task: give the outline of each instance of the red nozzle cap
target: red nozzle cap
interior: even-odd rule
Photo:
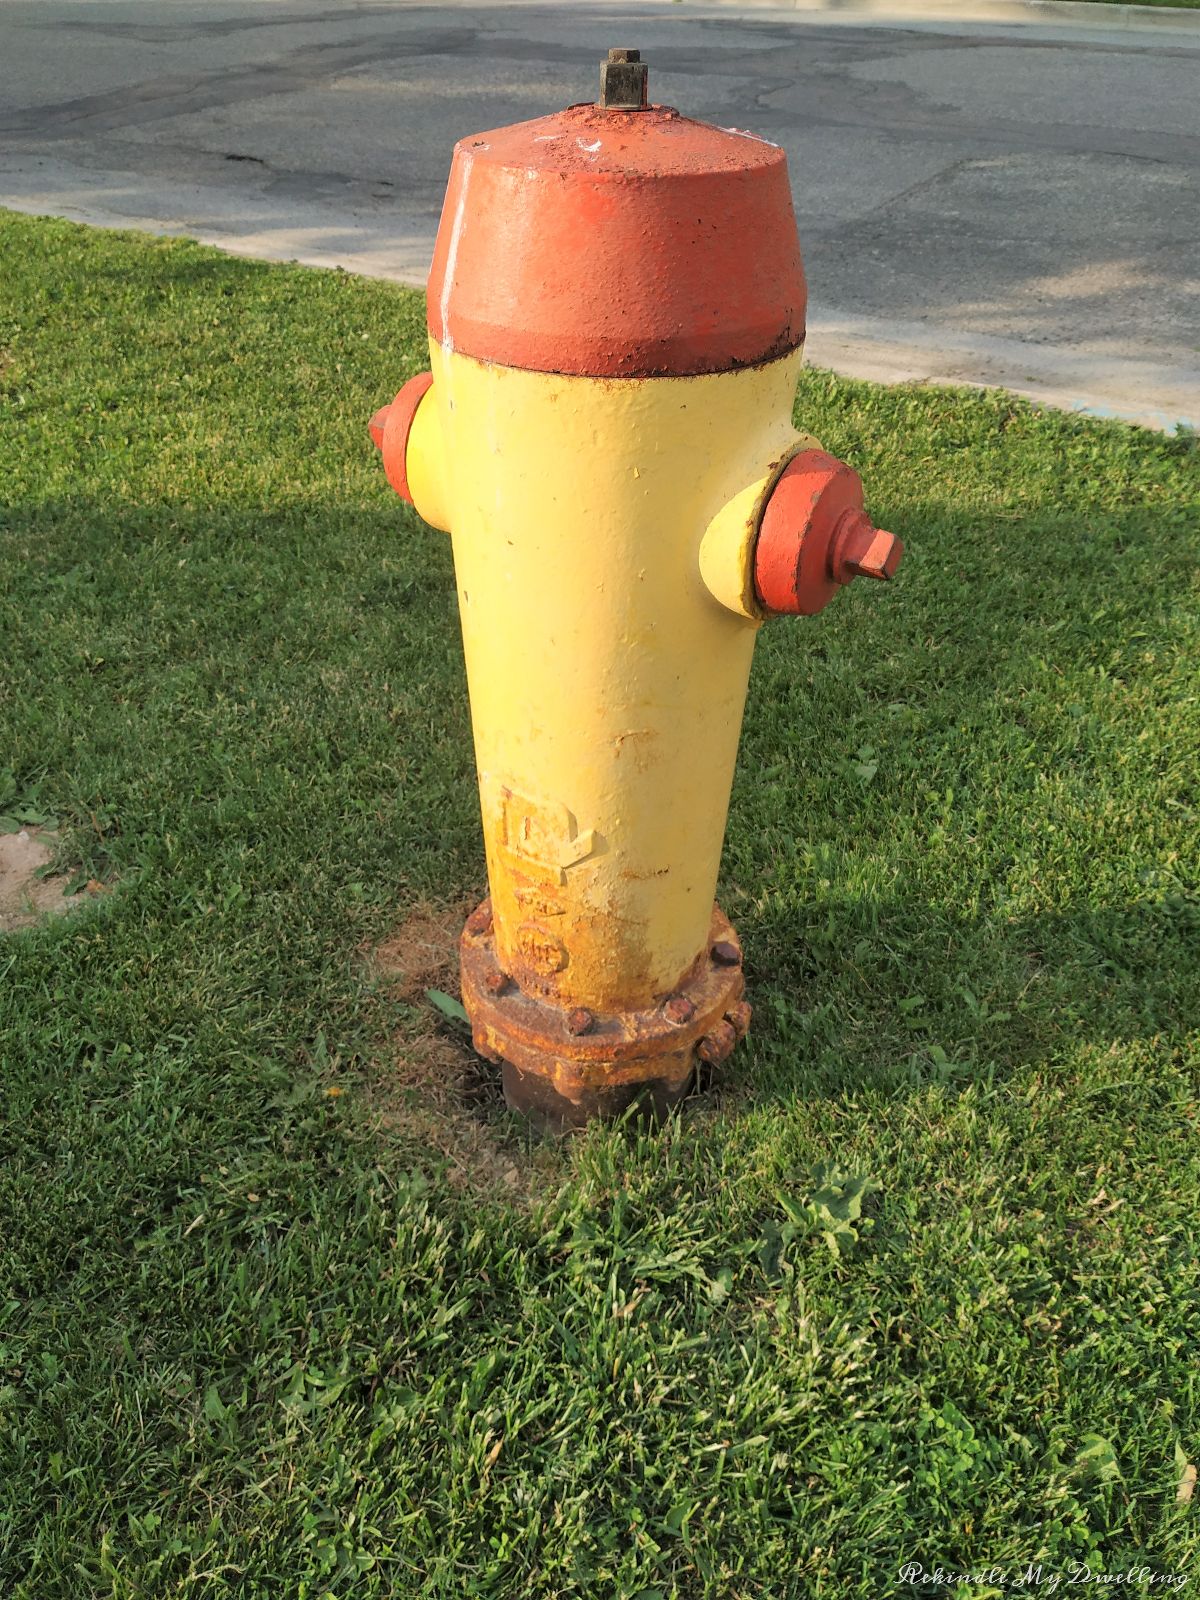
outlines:
[[[893,534],[874,527],[864,510],[862,481],[851,467],[820,450],[807,450],[792,458],[772,490],[762,515],[755,551],[755,590],[762,609],[771,614],[816,615],[842,586],[860,576],[884,580],[892,577],[903,555],[903,545]]]
[[[392,403],[376,412],[368,426],[372,440],[382,454],[384,470],[392,487],[407,503],[413,504],[406,473],[406,457],[409,434],[419,405],[433,383],[432,373],[425,372],[412,377],[398,393]]]

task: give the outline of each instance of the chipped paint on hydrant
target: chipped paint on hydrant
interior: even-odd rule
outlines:
[[[698,1062],[722,1063],[749,1026],[740,944],[713,900],[755,635],[770,615],[814,615],[854,577],[890,578],[902,554],[898,540],[870,524],[857,474],[791,425],[807,296],[783,151],[768,142],[694,121],[647,100],[645,63],[627,50],[609,52],[599,102],[463,140],[456,147],[427,291],[431,371],[411,380],[370,424],[390,482],[426,521],[452,535],[491,895],[468,917],[461,943],[462,994],[479,1052],[502,1067],[508,1103],[550,1126],[571,1126],[641,1101],[660,1111],[688,1092]]]

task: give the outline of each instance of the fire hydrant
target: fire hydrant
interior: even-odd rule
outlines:
[[[613,50],[601,70],[601,99],[457,143],[427,288],[430,372],[412,379],[370,424],[390,483],[430,525],[451,532],[491,895],[467,918],[460,949],[462,994],[478,1052],[502,1068],[508,1104],[556,1127],[619,1112],[635,1099],[661,1111],[689,1091],[698,1061],[716,1065],[729,1055],[749,1024],[739,939],[713,900],[755,635],[767,617],[816,614],[853,577],[890,578],[903,553],[899,540],[870,523],[857,474],[791,425],[805,330],[806,289],[783,151],[767,141],[647,103],[646,67],[635,50]]]

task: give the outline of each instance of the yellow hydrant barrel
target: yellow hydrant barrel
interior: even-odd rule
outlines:
[[[556,1127],[618,1113],[635,1099],[661,1110],[689,1091],[698,1061],[722,1062],[749,1025],[739,940],[713,901],[755,632],[770,613],[814,613],[852,576],[890,577],[901,547],[866,519],[858,476],[792,427],[791,414],[804,337],[805,287],[783,151],[749,134],[711,127],[649,102],[638,52],[620,50],[603,66],[601,102],[472,137],[456,147],[428,288],[431,375],[413,381],[371,423],[391,482],[429,522],[452,533],[490,893],[468,920],[461,945],[462,992],[479,1051],[502,1066],[509,1103]]]

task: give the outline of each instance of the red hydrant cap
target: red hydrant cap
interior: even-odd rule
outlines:
[[[783,150],[753,135],[693,121],[666,107],[604,108],[586,103],[543,118],[480,134],[456,144],[428,286],[428,326],[435,341],[471,357],[525,369],[578,375],[636,377],[716,372],[765,361],[798,347],[804,339],[806,289]]]
[[[816,615],[841,587],[857,577],[890,580],[903,557],[903,544],[893,533],[876,528],[864,511],[861,478],[849,465],[816,448],[799,452],[789,462],[770,493],[762,514],[754,554],[755,593],[765,612],[778,615]]]
[[[433,382],[431,373],[422,372],[409,379],[392,402],[375,413],[369,425],[370,437],[381,452],[385,473],[393,489],[408,503],[412,503],[412,495],[408,485],[406,461],[408,440],[417,409]]]

